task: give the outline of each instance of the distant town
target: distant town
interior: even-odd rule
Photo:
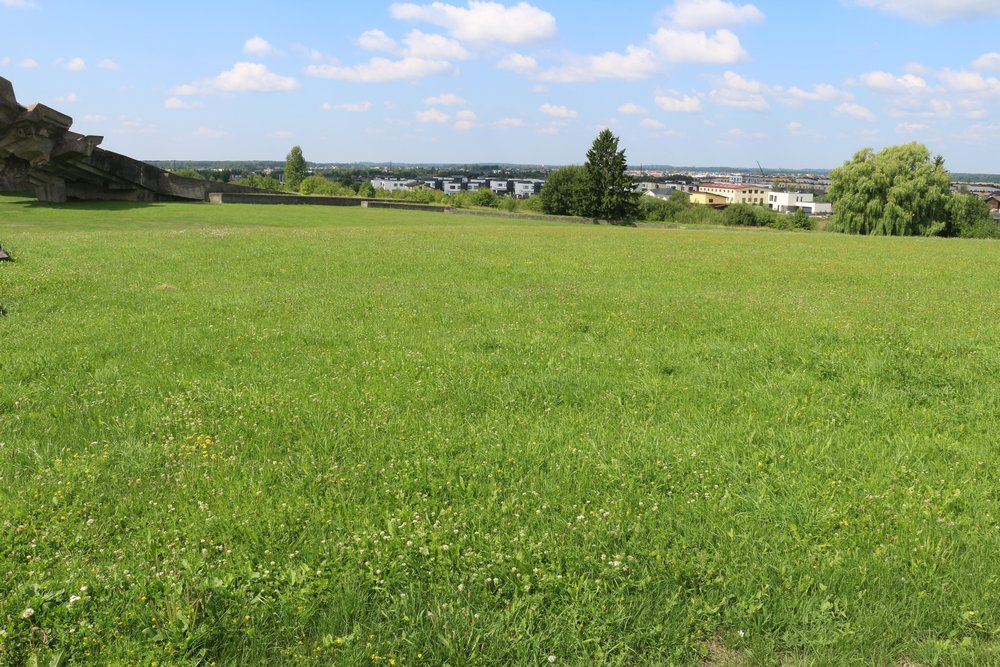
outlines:
[[[692,204],[721,208],[735,204],[760,205],[777,212],[792,213],[801,210],[810,215],[823,216],[832,214],[832,206],[826,195],[831,182],[828,169],[803,172],[752,170],[656,167],[631,168],[626,173],[633,178],[636,190],[646,196],[667,200],[676,192],[684,193]],[[546,183],[546,176],[559,167],[547,165],[459,165],[361,164],[350,165],[309,163],[309,172],[356,187],[367,182],[376,190],[389,192],[434,190],[453,195],[488,188],[497,196],[525,199],[540,193]],[[237,183],[254,173],[283,182],[283,162],[226,163],[161,161],[151,163],[167,169],[193,169],[208,178]],[[953,174],[952,191],[979,196],[989,204],[996,218],[1000,221],[1000,175],[984,174]]]

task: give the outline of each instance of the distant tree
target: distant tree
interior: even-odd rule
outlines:
[[[614,224],[629,224],[638,214],[638,194],[634,191],[632,178],[626,175],[627,163],[624,149],[618,150],[619,140],[610,130],[606,129],[599,133],[587,155],[587,160],[584,166],[586,177],[586,186],[584,202],[584,210],[586,215],[594,220],[606,220]]]
[[[358,196],[365,198],[374,198],[376,193],[374,187],[370,181],[364,181],[360,186],[358,190]]]
[[[937,231],[940,236],[959,236],[965,238],[1000,238],[1000,231],[992,217],[989,205],[982,199],[974,195],[956,193],[952,193],[946,207],[949,215],[949,220],[943,228]]]
[[[585,209],[586,173],[583,166],[568,166],[559,169],[549,174],[539,196],[541,203],[541,209],[544,213],[552,215],[577,216],[583,216]]]
[[[194,169],[188,168],[182,168],[184,169],[179,169],[173,172],[175,175],[187,178],[190,178],[198,180],[205,180],[204,176],[201,173]]]
[[[301,148],[296,144],[289,152],[286,158],[285,168],[284,172],[285,176],[285,185],[289,190],[298,191],[301,183],[307,177],[308,173],[306,163]]]
[[[318,175],[310,175],[301,180],[297,189],[302,195],[316,195],[333,196],[336,192],[337,184],[322,176]],[[287,171],[286,174],[286,185],[288,184],[287,179]]]
[[[889,147],[877,153],[867,148],[856,153],[852,159],[831,172],[832,183],[829,192],[834,205],[833,228],[848,233],[882,235],[920,235],[939,232],[949,227],[950,177],[940,156],[932,159],[928,149],[920,143],[912,143]]]
[[[472,205],[476,206],[496,208],[499,204],[499,198],[495,195],[490,188],[482,186],[471,195],[471,201]]]

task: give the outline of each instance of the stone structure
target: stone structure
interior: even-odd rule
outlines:
[[[11,82],[0,76],[0,183],[12,189],[34,190],[38,199],[47,202],[63,202],[69,199],[148,201],[183,200],[207,201],[212,192],[251,193],[260,191],[256,189],[210,181],[181,177],[120,154],[98,148],[104,137],[83,135],[70,131],[72,118],[40,103],[25,107],[17,103]]]

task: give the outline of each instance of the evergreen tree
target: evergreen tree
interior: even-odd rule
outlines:
[[[286,188],[293,191],[298,191],[301,184],[308,174],[305,160],[300,146],[297,145],[292,147],[287,156],[286,161],[284,175]]]
[[[587,161],[584,166],[586,177],[586,188],[584,198],[584,213],[595,221],[606,220],[614,224],[628,224],[638,215],[638,195],[633,189],[634,185],[632,179],[625,174],[627,163],[624,149],[618,150],[619,139],[609,130],[605,129],[597,137],[587,155]]]

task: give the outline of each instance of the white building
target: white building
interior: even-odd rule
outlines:
[[[390,192],[400,190],[409,190],[421,184],[419,181],[390,178],[388,179],[372,179],[370,184],[377,190],[382,189]]]
[[[795,192],[770,192],[768,196],[768,205],[770,209],[784,213],[793,213],[799,210],[803,210],[810,215],[827,215],[832,214],[832,204],[823,202],[815,202],[813,193]]]

